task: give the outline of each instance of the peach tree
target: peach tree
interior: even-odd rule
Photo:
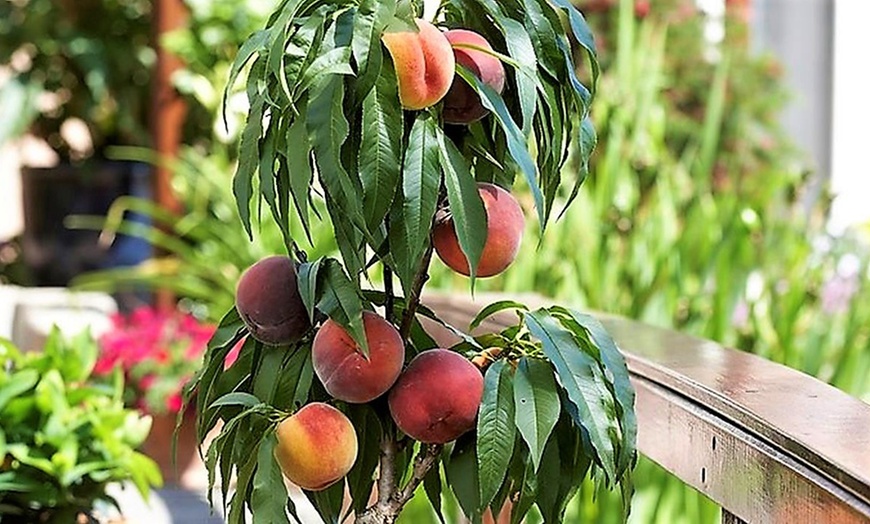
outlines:
[[[219,477],[229,522],[288,522],[298,511],[285,486],[285,478],[300,487],[325,522],[392,523],[421,484],[440,518],[442,493],[449,490],[472,521],[505,510],[518,523],[535,504],[546,522],[560,522],[567,502],[587,476],[630,497],[630,474],[636,460],[634,394],[622,355],[595,318],[558,305],[534,310],[507,300],[484,307],[471,327],[497,312],[514,309],[520,321],[503,332],[472,337],[448,325],[420,301],[433,255],[473,281],[506,271],[518,251],[525,221],[523,210],[510,192],[516,180],[527,188],[542,233],[555,208],[569,205],[581,187],[596,137],[588,114],[598,74],[594,42],[583,16],[566,0],[443,0],[425,19],[423,5],[407,0],[282,0],[266,24],[244,43],[232,68],[228,90],[245,70],[250,112],[242,136],[233,188],[244,228],[252,234],[252,209],[261,214],[263,203],[284,234],[286,253],[270,256],[247,269],[238,284],[236,306],[227,313],[210,343],[203,367],[186,389],[186,399],[196,404],[199,441],[220,424],[220,431],[204,455],[212,484]],[[291,237],[290,219],[301,221],[310,246],[312,219],[330,222],[339,248],[336,256],[309,260],[303,239]],[[420,321],[426,318],[451,330],[461,342],[441,348]],[[240,345],[238,357],[230,363],[226,356]],[[582,51],[578,68],[571,45]]]

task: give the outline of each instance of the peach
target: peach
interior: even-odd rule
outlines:
[[[369,351],[368,360],[362,353],[348,332],[336,322],[330,319],[324,323],[315,336],[312,347],[312,359],[315,372],[329,394],[337,399],[353,403],[364,403],[381,396],[394,384],[402,369],[405,354],[403,341],[397,329],[385,319],[372,312],[363,312],[363,324]]]
[[[478,188],[487,215],[487,237],[476,272],[476,277],[487,277],[497,275],[506,269],[516,257],[521,242],[524,226],[524,218],[522,210],[516,199],[507,191],[498,186],[487,183],[479,183]],[[433,244],[440,259],[453,270],[466,276],[470,274],[468,261],[459,244],[452,219],[448,219],[436,225],[433,234]]]
[[[468,69],[481,80],[500,94],[503,90],[505,83],[505,70],[500,60],[494,56],[483,51],[469,48],[457,47],[457,44],[466,44],[492,51],[492,47],[484,37],[475,32],[462,29],[453,29],[445,32],[445,36],[452,45],[456,63],[460,64]],[[451,86],[444,99],[443,116],[445,122],[453,124],[467,124],[472,123],[484,117],[489,112],[483,106],[478,95],[464,79],[456,75]]]
[[[325,403],[315,402],[306,405],[289,417],[279,423],[276,430],[277,442],[274,453],[277,461],[285,477],[293,483],[304,489],[311,491],[323,490],[341,479],[350,471],[356,460],[358,449],[357,435],[351,422],[341,411]]]
[[[387,32],[382,35],[382,40],[392,58],[397,78],[400,102],[406,109],[417,110],[429,107],[440,101],[450,88],[455,72],[455,58],[449,42],[442,32],[431,23],[421,19],[416,19],[417,31],[401,31]]]
[[[474,427],[476,417],[483,395],[483,376],[476,366],[456,352],[445,349],[432,349],[419,353],[401,375],[389,394],[388,401],[391,414],[398,427],[409,436],[421,442],[442,444],[454,440]]]
[[[286,345],[297,341],[310,329],[310,319],[298,291],[296,267],[290,257],[277,255],[267,257],[255,263],[242,274],[237,287],[236,296],[236,309],[254,338],[268,345]]]

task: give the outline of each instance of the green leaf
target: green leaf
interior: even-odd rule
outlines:
[[[612,338],[601,323],[592,316],[569,309],[564,309],[576,323],[588,332],[593,342],[598,348],[601,361],[608,372],[604,375],[614,388],[614,395],[619,411],[621,426],[621,437],[617,470],[617,478],[631,469],[636,457],[637,421],[634,407],[635,403],[635,391],[631,383],[629,374],[625,360]]]
[[[482,514],[480,500],[480,490],[478,476],[478,463],[476,455],[476,437],[472,434],[468,434],[458,439],[455,444],[449,460],[445,466],[446,478],[460,506],[467,517],[471,518],[473,522],[479,522]]]
[[[314,85],[321,81],[322,78],[328,75],[353,75],[354,72],[350,64],[351,50],[349,47],[337,47],[326,52],[316,58],[308,68],[304,70],[301,81],[296,94],[297,97],[308,91]]]
[[[589,170],[589,160],[597,144],[597,135],[593,124],[590,117],[588,116],[581,121],[580,128],[580,137],[577,143],[579,155],[580,170],[574,183],[571,193],[566,201],[560,214],[562,216],[577,196],[582,185],[588,176]]]
[[[309,240],[311,243],[311,233],[308,203],[313,177],[310,154],[311,147],[308,138],[304,116],[300,115],[287,129],[286,138],[287,150],[281,152],[285,157],[285,164],[289,172],[289,191],[292,197],[297,214]]]
[[[263,67],[262,62],[257,61],[252,68],[248,89],[248,95],[251,105],[246,123],[242,132],[239,150],[239,160],[233,180],[233,191],[241,220],[249,239],[253,238],[251,229],[250,210],[251,200],[253,195],[252,182],[253,177],[262,161],[260,154],[259,141],[263,131],[264,104],[265,100],[261,95],[258,85],[257,75],[262,74]]]
[[[465,159],[452,141],[439,128],[437,135],[445,184],[453,225],[461,248],[468,262],[472,282],[474,281],[482,252],[487,238],[487,215],[477,185]]]
[[[363,207],[367,226],[370,231],[377,230],[390,208],[392,204],[400,178],[400,163],[402,155],[403,113],[398,99],[394,73],[390,62],[386,61],[375,86],[363,100],[361,140],[359,155],[359,170],[363,188]]]
[[[312,503],[320,516],[326,524],[338,524],[341,516],[341,510],[344,498],[345,488],[345,482],[344,479],[336,483],[324,490],[315,492],[303,491]]]
[[[346,264],[351,264],[347,251],[358,251],[363,247],[347,244],[354,239],[352,233],[355,228],[362,233],[368,233],[362,210],[363,202],[362,184],[359,179],[348,171],[342,163],[341,150],[349,135],[349,125],[344,112],[344,85],[342,79],[335,75],[327,75],[317,82],[306,112],[306,123],[320,180],[327,195],[327,205],[337,234],[342,230],[346,232],[344,238],[339,238]]]
[[[423,482],[424,490],[428,500],[441,524],[445,523],[442,507],[442,501],[441,499],[442,487],[440,461],[438,461],[430,469],[425,476]]]
[[[515,435],[514,415],[515,413],[512,368],[505,360],[499,360],[487,368],[484,380],[484,392],[478,415],[477,430],[477,454],[480,497],[480,507],[488,506],[504,481],[514,447]]]
[[[558,374],[559,381],[566,392],[569,400],[568,410],[577,425],[585,429],[601,465],[609,479],[616,479],[616,457],[611,434],[616,432],[616,414],[608,410],[605,397],[609,397],[609,392],[600,389],[596,376],[600,371],[595,360],[583,351],[572,333],[562,326],[550,313],[543,309],[528,313],[525,317],[525,323],[532,335],[541,341],[543,352],[553,365]]]
[[[359,346],[362,353],[368,358],[368,346],[365,336],[362,318],[363,306],[357,287],[348,277],[342,268],[339,262],[331,258],[324,258],[313,262],[301,264],[298,275],[300,294],[304,303],[309,311],[315,307],[344,328]],[[312,287],[315,291],[312,296],[311,292]]]
[[[261,403],[261,400],[257,397],[248,393],[242,392],[231,392],[222,396],[209,405],[209,409],[212,409],[223,406],[233,406],[252,407]]]
[[[382,432],[381,424],[375,411],[367,404],[349,405],[347,414],[352,423],[357,435],[359,453],[356,461],[347,476],[347,482],[349,493],[353,502],[348,509],[358,515],[366,508],[374,485],[375,474],[380,458],[380,444]]]
[[[313,376],[311,368],[311,354],[310,347],[299,345],[292,351],[287,353],[281,365],[272,404],[279,409],[291,411],[306,403]]]
[[[226,103],[228,95],[240,73],[243,68],[254,55],[263,50],[264,50],[269,37],[269,31],[265,30],[260,30],[250,36],[242,45],[233,62],[223,95],[222,112],[225,126],[227,125],[226,116]]]
[[[524,356],[520,361],[514,379],[514,396],[516,408],[515,424],[530,451],[530,456],[536,472],[539,467],[546,443],[559,418],[561,407],[557,386],[551,366],[544,361]]]
[[[492,112],[497,122],[505,133],[509,153],[525,177],[533,196],[539,220],[543,229],[545,222],[545,211],[542,193],[537,178],[537,167],[529,151],[525,136],[510,114],[501,95],[462,65],[457,67],[457,72],[478,94],[484,107]]]
[[[429,236],[437,205],[441,176],[436,121],[427,113],[421,112],[417,116],[411,129],[402,169],[402,198],[397,198],[392,210],[389,236],[390,248],[397,274],[406,293],[410,291],[415,275],[420,268],[421,260],[430,241]]]
[[[600,72],[600,68],[597,57],[597,51],[593,34],[581,12],[568,0],[550,0],[557,6],[567,13],[571,29],[576,40],[586,52],[591,66],[592,74],[592,94],[595,90]]]
[[[525,136],[529,135],[536,110],[537,88],[539,83],[535,73],[537,66],[537,59],[532,42],[527,32],[521,23],[513,19],[505,18],[500,21],[503,29],[508,50],[511,56],[521,67],[517,68],[516,80],[517,94],[520,104],[522,119],[522,129]]]
[[[395,13],[397,5],[396,0],[361,0],[355,14],[354,29],[352,44],[353,57],[357,65],[357,80],[355,91],[358,100],[367,96],[377,80],[383,79],[382,68],[382,63],[391,61],[384,61],[380,38],[387,25],[392,19]]]
[[[39,381],[39,372],[34,369],[25,369],[15,373],[5,382],[0,390],[0,413],[8,402],[13,399],[36,386]]]
[[[263,355],[253,374],[253,394],[258,398],[270,404],[274,404],[274,400],[275,392],[281,376],[282,364],[287,352],[286,347],[276,347],[267,345],[263,345]]]
[[[510,513],[511,517],[510,524],[519,524],[531,508],[534,503],[539,483],[538,478],[535,474],[535,469],[533,463],[529,460],[526,453],[521,461],[515,454],[516,460],[512,461],[510,475],[514,482],[513,488],[517,493],[511,502],[513,502]]]
[[[277,443],[276,433],[270,431],[264,439],[260,442],[257,454],[257,468],[254,475],[251,499],[251,511],[254,524],[274,524],[289,523],[285,509],[285,501],[287,494],[283,476],[274,456],[274,449]]]
[[[474,317],[469,326],[469,330],[471,331],[479,327],[483,321],[499,312],[509,309],[519,310],[523,312],[528,311],[528,307],[521,303],[511,300],[501,300],[490,304],[485,307]]]

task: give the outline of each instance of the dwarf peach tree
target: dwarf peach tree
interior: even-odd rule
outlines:
[[[227,313],[209,346],[204,365],[186,390],[186,399],[196,403],[199,441],[220,422],[222,429],[205,454],[212,483],[219,474],[229,521],[288,522],[297,514],[283,477],[299,485],[325,521],[335,524],[351,513],[361,523],[392,523],[421,483],[439,516],[442,491],[450,489],[468,517],[477,522],[487,510],[509,512],[516,523],[536,504],[546,522],[560,522],[567,502],[587,475],[630,496],[630,473],[636,460],[634,396],[624,361],[608,334],[594,318],[558,305],[533,311],[515,302],[498,302],[483,309],[471,327],[500,310],[515,309],[520,322],[500,333],[472,337],[452,328],[462,342],[452,347],[439,347],[420,322],[423,317],[445,324],[420,301],[433,253],[471,280],[504,272],[519,250],[524,221],[523,210],[509,191],[517,177],[525,181],[542,232],[558,202],[569,205],[583,182],[595,137],[588,113],[598,74],[594,42],[583,16],[566,0],[442,0],[433,18],[424,21],[422,5],[409,0],[283,0],[263,28],[245,41],[233,66],[229,86],[246,70],[250,114],[241,137],[238,166],[233,186],[243,226],[251,234],[251,210],[265,204],[284,234],[287,252],[264,259],[247,270],[238,284],[236,307]],[[309,260],[302,240],[289,235],[292,213],[302,222],[310,243],[311,216],[331,222],[341,257]],[[583,51],[587,85],[578,76],[571,43]],[[240,356],[228,365],[226,355],[241,343]]]

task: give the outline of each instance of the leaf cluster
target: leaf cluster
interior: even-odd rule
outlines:
[[[151,419],[123,406],[123,377],[118,373],[113,385],[98,385],[89,381],[99,351],[96,344],[86,332],[67,343],[54,328],[41,353],[24,353],[7,341],[0,339],[0,363],[6,370],[0,376],[0,514],[11,515],[25,522],[72,522],[79,513],[89,514],[97,501],[111,501],[105,491],[107,484],[131,480],[144,497],[151,487],[163,484],[155,462],[135,450],[145,439],[150,429]]]
[[[497,515],[510,500],[511,522],[520,522],[533,505],[537,505],[545,522],[561,522],[568,502],[588,475],[610,489],[619,483],[626,513],[632,490],[630,475],[637,459],[636,444],[637,424],[633,409],[634,393],[622,355],[599,321],[588,315],[558,306],[529,311],[524,305],[509,300],[488,305],[472,322],[472,329],[490,316],[507,309],[517,310],[520,321],[498,333],[475,337],[476,348],[488,348],[482,353],[495,357],[485,370],[483,401],[479,410],[476,434],[458,440],[445,464],[446,478],[466,515],[478,519],[488,507]],[[468,341],[456,348],[472,350]]]
[[[487,0],[454,0],[442,2],[435,17],[442,26],[472,29],[487,38],[507,68],[507,88],[500,95],[461,66],[456,73],[472,87],[491,114],[470,126],[442,125],[439,106],[418,112],[403,111],[399,103],[394,67],[379,38],[391,26],[412,27],[413,18],[423,13],[409,1],[286,1],[276,9],[265,28],[253,34],[243,45],[231,69],[228,91],[247,66],[246,90],[250,104],[249,116],[242,134],[234,190],[242,221],[250,235],[252,204],[258,214],[264,201],[291,249],[296,245],[288,226],[292,212],[298,216],[309,236],[313,199],[324,200],[348,276],[355,282],[377,260],[395,273],[408,294],[425,255],[431,228],[439,208],[452,215],[463,251],[475,269],[485,242],[486,216],[474,182],[491,181],[510,188],[519,173],[531,189],[542,230],[550,217],[572,141],[578,135],[590,155],[595,133],[587,117],[592,94],[576,73],[570,42],[579,42],[589,58],[592,86],[598,74],[594,43],[583,16],[566,1],[518,0],[506,3]],[[570,184],[572,199],[586,175],[583,167]],[[367,261],[367,248],[376,255]]]

